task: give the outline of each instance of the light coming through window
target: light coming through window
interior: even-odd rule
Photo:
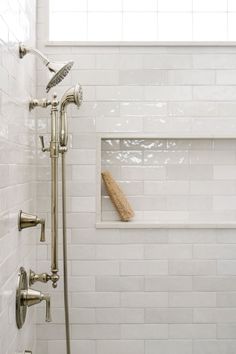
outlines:
[[[50,0],[49,21],[49,40],[52,41],[113,42],[130,42],[177,41],[236,41],[236,0]]]

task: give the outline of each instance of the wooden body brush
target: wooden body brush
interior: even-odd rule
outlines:
[[[121,189],[117,183],[114,179],[109,171],[103,171],[101,174],[108,194],[120,217],[122,221],[128,221],[134,216],[134,212],[129,203],[126,197]]]

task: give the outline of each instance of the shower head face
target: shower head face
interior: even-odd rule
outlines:
[[[78,108],[81,106],[83,99],[83,94],[82,87],[78,84],[75,85],[75,86],[67,90],[63,96],[61,102],[61,111],[65,111],[67,105],[71,103],[75,104]]]
[[[83,99],[83,92],[82,88],[78,83],[75,87],[74,91],[75,103],[79,109],[80,105],[81,106]]]
[[[49,92],[50,89],[55,86],[59,84],[67,75],[71,69],[74,63],[73,61],[69,61],[65,63],[51,62],[48,63],[47,66],[50,72],[53,72],[54,74],[53,76],[47,85],[46,90],[46,92]]]

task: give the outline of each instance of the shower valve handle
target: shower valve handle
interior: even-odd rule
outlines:
[[[41,229],[40,242],[45,242],[45,219],[43,218],[39,218],[37,215],[26,213],[21,210],[20,209],[18,216],[18,230],[20,231],[26,228],[34,227],[38,225],[39,224],[41,225]]]
[[[43,136],[39,136],[42,148],[41,146],[42,153],[43,152],[49,151],[48,152],[50,151],[50,148],[45,148],[44,139],[44,137]]]
[[[41,225],[41,231],[40,242],[45,242],[45,219],[40,219],[40,222],[39,222]]]
[[[51,308],[50,301],[50,297],[47,293],[46,295],[43,295],[43,300],[47,301],[46,302],[46,315],[45,320],[46,322],[50,322],[52,321],[51,316]]]
[[[45,320],[46,322],[50,322],[52,321],[51,316],[50,295],[48,294],[44,294],[40,291],[34,290],[35,289],[27,288],[29,289],[21,290],[19,294],[21,304],[26,306],[29,307],[38,304],[43,301],[47,302],[46,303],[46,313]]]

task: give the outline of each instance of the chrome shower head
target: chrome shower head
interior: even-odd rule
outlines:
[[[73,61],[70,61],[66,62],[61,62],[63,63],[57,62],[49,62],[47,65],[49,71],[54,73],[53,77],[50,80],[46,87],[46,91],[49,92],[50,89],[55,86],[59,84],[67,75],[71,69],[74,63]]]
[[[48,58],[38,50],[34,48],[28,47],[27,48],[24,44],[20,43],[19,46],[19,55],[22,59],[25,55],[29,53],[37,55],[43,62],[45,66],[49,69],[50,72],[54,73],[53,77],[50,80],[46,87],[47,92],[53,87],[60,83],[65,77],[68,73],[72,67],[74,63],[73,61],[63,62],[50,62]]]
[[[79,109],[82,103],[83,97],[82,87],[78,84],[73,87],[67,90],[64,94],[61,100],[60,107],[60,132],[59,136],[60,140],[60,146],[62,147],[66,147],[68,142],[68,126],[66,109],[67,105],[72,103],[76,105]]]

